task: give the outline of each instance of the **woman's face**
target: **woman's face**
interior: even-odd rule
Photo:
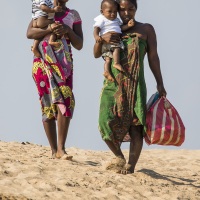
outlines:
[[[133,5],[130,1],[126,0],[121,0],[120,3],[119,9],[119,13],[120,17],[124,24],[127,24],[129,20],[134,19],[135,17],[136,9],[134,5],[134,3]]]

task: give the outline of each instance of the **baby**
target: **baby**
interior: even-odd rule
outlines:
[[[32,0],[32,11],[33,27],[36,28],[44,28],[48,26],[48,24],[50,27],[53,22],[54,22],[54,18],[55,12],[61,12],[63,7],[57,6],[57,0],[54,0],[54,5],[51,0]],[[38,46],[41,40],[34,40],[33,46],[32,49],[33,52],[36,57],[41,57],[41,55],[39,51]],[[50,36],[49,40],[49,44],[53,46],[57,47],[60,45],[59,42],[55,42],[57,38],[55,34],[52,33]]]
[[[101,3],[101,11],[100,9],[101,14],[94,19],[95,22],[94,27],[94,37],[97,43],[98,42],[102,42],[102,40],[101,35],[102,35],[108,32],[114,32],[119,34],[119,36],[120,36],[122,32],[120,31],[125,31],[134,26],[134,21],[132,20],[129,21],[128,24],[124,25],[121,22],[117,17],[118,7],[118,5],[116,1],[112,0],[103,0]],[[102,49],[102,57],[103,57],[105,61],[104,66],[104,75],[108,80],[113,82],[114,80],[111,75],[110,70],[111,62],[113,57],[114,64],[113,66],[117,69],[121,71],[124,71],[120,63],[120,49],[124,48],[123,42],[121,40],[120,43],[115,45],[111,44],[103,44]]]

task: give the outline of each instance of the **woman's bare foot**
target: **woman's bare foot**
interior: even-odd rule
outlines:
[[[114,63],[113,67],[119,70],[120,71],[124,72],[124,70],[122,66],[120,66],[122,65],[118,63]]]
[[[134,169],[132,165],[130,164],[126,164],[123,168],[119,173],[124,174],[122,175],[126,175],[129,174],[134,173]]]
[[[105,71],[103,75],[104,75],[105,78],[112,82],[114,82],[114,80],[110,73],[107,71]]]
[[[50,158],[55,159],[56,159],[56,157],[57,149],[53,149],[51,150],[52,152],[52,157]]]
[[[70,160],[71,161],[73,157],[73,156],[68,155],[65,151],[61,151],[56,153],[56,157],[57,159],[66,160]]]
[[[52,155],[52,159],[56,159],[56,153],[53,153]]]
[[[123,169],[125,164],[126,164],[126,162],[125,158],[117,157],[113,158],[110,162],[107,163],[106,170],[111,170],[117,172],[115,173],[120,173],[122,169]]]
[[[36,57],[41,58],[41,55],[38,49],[37,48],[33,48],[32,46],[32,51],[35,56]]]

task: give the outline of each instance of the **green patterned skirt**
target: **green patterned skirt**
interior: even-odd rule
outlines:
[[[102,136],[103,140],[111,140],[117,147],[124,141],[129,141],[130,138],[128,134],[131,126],[142,125],[145,133],[146,128],[145,123],[146,115],[146,85],[144,77],[144,68],[143,63],[144,57],[146,53],[146,49],[147,45],[145,40],[141,39],[135,34],[131,34],[125,37],[123,41],[125,48],[121,53],[120,58],[120,62],[125,72],[121,72],[113,67],[113,64],[111,67],[111,72],[113,76],[115,81],[111,82],[106,79],[104,81],[104,85],[101,94],[100,101],[99,124],[99,129]]]

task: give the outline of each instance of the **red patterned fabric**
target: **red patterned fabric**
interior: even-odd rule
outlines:
[[[50,119],[56,119],[58,112],[58,106],[63,116],[72,117],[75,104],[74,96],[72,91],[73,75],[73,69],[72,60],[69,53],[68,46],[65,39],[59,40],[61,44],[60,49],[53,50],[51,46],[48,44],[48,40],[43,39],[39,46],[40,51],[42,55],[42,58],[34,58],[33,63],[32,74],[37,87],[38,92],[41,105],[42,115],[42,120],[46,121]]]

